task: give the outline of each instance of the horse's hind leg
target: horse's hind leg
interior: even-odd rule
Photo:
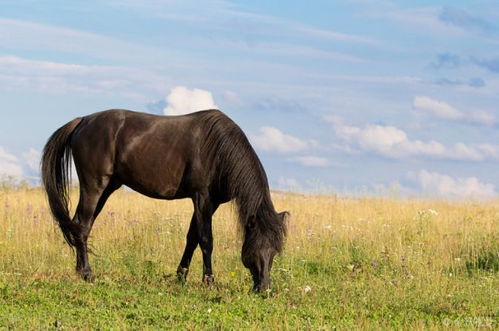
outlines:
[[[177,277],[179,281],[183,282],[186,280],[189,268],[193,254],[199,242],[199,237],[197,228],[197,224],[194,214],[190,223],[188,233],[186,239],[186,244],[183,255],[177,270]]]
[[[74,220],[77,225],[73,230],[73,234],[75,239],[76,257],[76,270],[81,276],[85,280],[89,281],[93,279],[92,271],[89,264],[87,242],[94,220],[102,209],[107,199],[120,185],[114,183],[110,183],[109,179],[105,179],[100,185],[87,185],[80,182],[80,198]]]

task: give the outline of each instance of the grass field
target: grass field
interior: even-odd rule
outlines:
[[[186,328],[191,329],[313,329],[390,328],[400,329],[427,328],[498,328],[499,298],[499,201],[481,202],[460,202],[374,198],[350,198],[333,196],[273,193],[277,210],[289,210],[292,214],[285,251],[274,263],[272,290],[262,295],[250,293],[251,277],[240,261],[241,242],[232,206],[228,205],[218,210],[214,217],[215,244],[213,261],[216,284],[210,289],[201,284],[201,261],[199,249],[195,254],[186,285],[178,284],[173,276],[181,256],[192,209],[190,200],[166,202],[147,198],[121,189],[112,196],[94,226],[91,241],[94,254],[89,257],[97,280],[92,283],[82,282],[74,272],[74,258],[48,211],[43,193],[39,188],[2,188],[0,195],[0,329],[130,329]]]

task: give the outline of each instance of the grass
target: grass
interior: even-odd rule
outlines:
[[[292,214],[285,252],[275,261],[272,272],[273,288],[262,296],[250,293],[251,277],[240,261],[241,242],[231,206],[223,206],[214,216],[215,247],[213,261],[216,283],[210,289],[201,284],[201,260],[199,250],[195,253],[187,284],[178,284],[173,276],[183,251],[192,205],[188,200],[166,202],[147,198],[121,189],[112,196],[94,226],[91,241],[94,254],[90,257],[96,280],[92,283],[84,283],[74,274],[74,258],[49,214],[43,193],[39,188],[14,188],[2,187],[0,194],[0,329],[152,329],[165,328],[210,329],[347,329],[498,328],[499,289],[499,206],[498,201],[468,202],[374,198],[346,198],[330,195],[303,195],[274,192],[274,200],[278,210],[289,210]]]

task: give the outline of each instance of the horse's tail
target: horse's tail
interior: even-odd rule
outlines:
[[[72,133],[84,118],[77,118],[63,126],[53,133],[44,147],[41,165],[42,178],[42,182],[47,194],[48,200],[52,214],[59,226],[67,243],[71,246],[75,246],[75,239],[71,230],[73,226],[69,212],[69,184],[71,165],[71,147],[70,142]]]

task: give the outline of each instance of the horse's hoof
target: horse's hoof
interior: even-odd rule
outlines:
[[[187,268],[179,267],[177,270],[177,280],[182,283],[185,283],[186,281],[189,269]]]
[[[83,271],[79,271],[79,273],[82,279],[87,282],[91,282],[95,279],[94,278],[93,274],[91,270],[81,270]]]
[[[87,282],[93,282],[94,278],[93,274],[91,273],[83,275],[83,279]]]
[[[259,283],[261,284],[254,284],[252,291],[256,293],[265,293],[270,291],[270,283],[268,284],[263,284]]]
[[[207,274],[203,275],[203,283],[208,286],[211,286],[214,282],[214,275],[212,274]]]

